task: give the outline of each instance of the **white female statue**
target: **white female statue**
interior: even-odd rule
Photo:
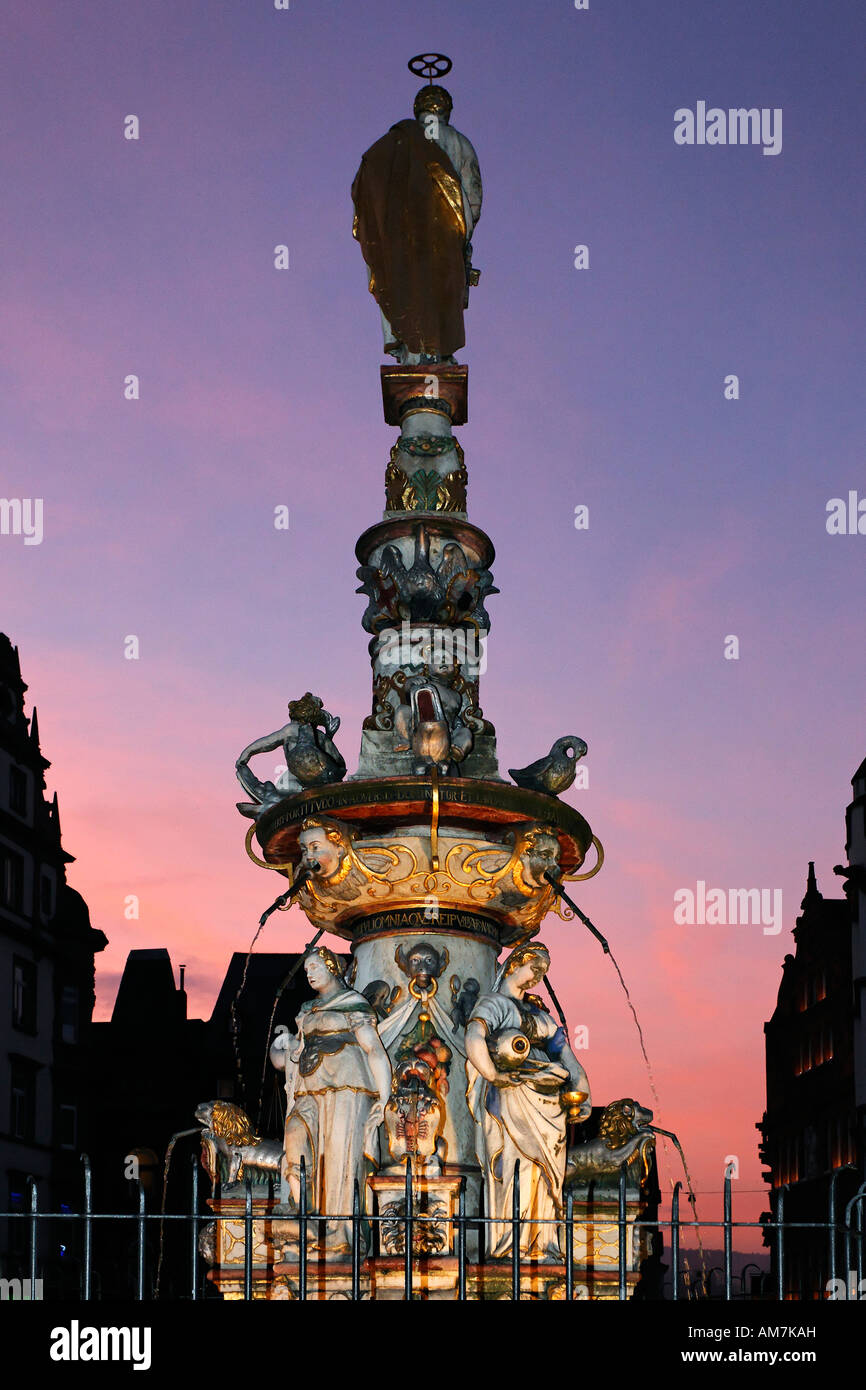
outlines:
[[[492,992],[478,997],[465,1031],[468,1105],[476,1126],[476,1151],[485,1179],[488,1255],[500,1259],[512,1251],[514,1164],[520,1160],[520,1255],[552,1262],[562,1258],[558,1234],[566,1160],[566,1109],[577,1119],[585,1119],[591,1111],[588,1078],[569,1046],[565,1031],[550,1016],[539,997],[527,994],[528,987],[542,979],[551,965],[549,953],[541,943],[517,947],[500,967]]]
[[[326,1221],[326,1248],[336,1253],[351,1250],[354,1179],[358,1179],[362,1202],[369,1168],[378,1162],[378,1132],[391,1091],[391,1064],[377,1031],[375,1011],[362,995],[346,987],[336,955],[321,946],[306,955],[305,974],[317,997],[301,1005],[297,1018],[298,1036],[280,1032],[271,1047],[271,1063],[286,1071],[287,1112],[282,1175],[297,1208],[300,1197],[300,1159],[304,1157],[307,1179],[308,1211],[339,1219]],[[316,1223],[311,1223],[310,1240],[314,1237]]]

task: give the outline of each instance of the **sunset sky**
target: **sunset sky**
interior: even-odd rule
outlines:
[[[458,432],[469,471],[469,516],[497,546],[483,710],[498,728],[500,768],[526,765],[568,732],[588,741],[589,788],[567,792],[605,844],[605,870],[575,895],[616,951],[643,1023],[665,1126],[682,1136],[700,1195],[720,1190],[726,1155],[740,1156],[734,1214],[751,1219],[764,1208],[755,1126],[764,1108],[763,1039],[811,858],[824,894],[839,897],[850,777],[866,753],[865,535],[828,535],[827,502],[866,488],[861,434],[863,359],[862,5],[842,0],[621,3],[557,3],[292,0],[285,12],[262,0],[34,3],[8,15],[2,77],[3,299],[0,387],[3,497],[44,498],[43,543],[0,535],[0,626],[18,646],[60,806],[70,878],[111,943],[97,963],[97,1017],[107,1017],[128,950],[163,945],[186,967],[191,1014],[208,1016],[232,950],[246,949],[275,884],[245,857],[233,761],[245,743],[285,722],[287,701],[312,689],[343,722],[337,741],[353,771],[371,687],[353,543],[382,514],[384,469],[395,434],[381,419],[379,318],[351,230],[350,186],[363,150],[410,110],[417,84],[405,61],[425,48],[452,55],[453,121],[478,150],[486,198],[473,245],[483,275],[466,318],[471,420]],[[635,1033],[612,967],[585,929],[550,917],[542,932],[570,1023],[590,1029],[585,1061],[596,1101],[651,1096]],[[783,148],[676,145],[674,112],[698,105],[782,109]],[[697,884],[782,890],[784,927],[676,925],[673,894]],[[270,920],[261,949],[298,950],[311,931],[297,910]],[[140,376],[140,400],[124,400],[124,377]],[[291,508],[288,533],[272,526],[278,504]],[[140,117],[140,139],[123,139],[126,115]],[[289,246],[290,269],[274,269],[274,246]],[[575,245],[589,245],[589,269],[574,269]],[[140,919],[124,920],[126,896],[139,896]],[[589,506],[589,530],[574,529],[576,505]],[[128,635],[139,637],[140,660],[123,658]],[[739,400],[724,399],[727,375],[739,376]],[[724,659],[727,636],[739,637],[739,660]]]

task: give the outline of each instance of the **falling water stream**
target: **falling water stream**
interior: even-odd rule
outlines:
[[[237,1009],[238,1003],[245,988],[251,957],[256,943],[265,925],[267,917],[263,916],[248,949],[244,964],[241,981],[230,1008],[230,1028],[236,1073],[241,1096],[243,1093],[243,1085],[242,1062],[239,1043],[239,1023]]]
[[[162,1198],[160,1224],[159,1250],[154,1298],[159,1299],[161,1272],[163,1262],[164,1242],[164,1222],[166,1207],[167,1190],[172,1153],[178,1139],[191,1135],[201,1133],[201,1127],[197,1126],[186,1130],[175,1133],[171,1138],[167,1147],[164,1162]]]
[[[619,965],[607,941],[590,920],[565,892],[559,879],[548,871],[545,876],[556,892],[568,905],[599,941],[614,966],[637,1030],[640,1046],[647,1072],[650,1089],[656,1109],[661,1108],[653,1072],[646,1048],[642,1027]],[[662,1137],[664,1147],[667,1152],[666,1140],[670,1139],[678,1149],[685,1177],[689,1202],[692,1208],[694,1223],[698,1221],[696,1197],[684,1151],[677,1135],[652,1124],[649,1128]],[[695,1229],[704,1281],[707,1273],[700,1226],[696,1224]]]
[[[688,1200],[692,1208],[693,1219],[697,1224],[698,1218],[696,1199],[686,1158],[682,1145],[675,1133],[666,1131],[652,1124],[650,1128],[665,1139],[669,1138],[674,1144],[679,1152],[686,1181],[689,1196]],[[702,1275],[705,1282],[707,1277],[707,1270],[700,1226],[696,1224],[695,1231],[700,1258]]]
[[[660,1104],[653,1073],[646,1049],[643,1033],[640,1022],[620,968],[612,952],[608,947],[607,952],[616,971],[627,1002],[633,1016],[639,1039],[640,1046],[646,1067],[652,1096],[657,1108]]]
[[[618,963],[608,946],[606,952],[609,956],[617,974],[635,1023],[643,1056],[646,1066],[651,1093],[656,1109],[660,1109],[660,1103],[649,1058],[646,1049],[643,1033],[639,1019]],[[686,1181],[689,1202],[692,1208],[692,1218],[697,1224],[698,1218],[696,1199],[687,1162],[683,1148],[676,1134],[662,1129],[655,1124],[648,1127],[662,1137],[666,1149],[665,1139],[671,1139],[679,1153]],[[695,1225],[695,1230],[700,1257],[702,1273],[705,1280],[707,1272],[700,1225]]]
[[[233,1051],[240,1096],[245,1096],[239,1041],[239,1023],[237,1007],[246,985],[250,962],[256,943],[270,915],[278,909],[285,910],[303,887],[309,875],[319,871],[318,861],[310,860],[308,864],[303,864],[294,874],[288,890],[279,896],[275,901],[262,915],[246,955],[241,981],[230,1008],[230,1021]],[[258,1103],[256,1127],[260,1124],[266,1069],[273,1021],[281,994],[300,966],[300,962],[322,935],[325,929],[320,929],[281,985],[275,997],[268,1029]]]

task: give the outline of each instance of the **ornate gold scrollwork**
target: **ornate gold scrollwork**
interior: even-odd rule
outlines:
[[[390,846],[365,845],[363,859],[354,846],[351,833],[332,824],[339,831],[340,843],[344,853],[339,869],[328,878],[311,877],[304,886],[301,897],[311,899],[321,908],[333,911],[334,903],[333,889],[344,882],[352,872],[359,876],[370,898],[377,899],[389,896],[396,886],[403,883],[419,870],[417,857],[411,847],[401,844]],[[402,874],[394,876],[393,871],[400,865],[403,854],[408,857],[409,863]],[[367,859],[386,861],[384,869],[376,869]]]
[[[248,856],[257,866],[283,873],[291,882],[293,878],[293,865],[289,862],[278,864],[272,864],[258,857],[252,849],[252,842],[256,827],[254,823],[249,827],[245,840],[245,849]]]
[[[585,873],[569,873],[561,875],[565,881],[583,881],[595,876],[599,872],[603,865],[604,861],[604,851],[601,843],[597,836],[593,835],[592,839],[592,843],[596,849],[597,855],[597,861],[591,870]]]
[[[593,835],[592,841],[597,853],[597,861],[591,870],[585,873],[570,873],[562,875],[563,880],[571,882],[588,880],[596,875],[602,867],[604,862],[604,851],[601,843],[597,836]],[[557,895],[553,908],[556,914],[564,921],[572,921],[575,914]],[[582,859],[576,867],[580,868],[584,861]]]

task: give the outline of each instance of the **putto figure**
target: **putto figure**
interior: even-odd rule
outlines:
[[[564,1029],[553,1020],[538,997],[527,993],[529,986],[542,980],[550,965],[549,951],[541,943],[533,943],[516,948],[499,969],[492,993],[479,996],[465,1031],[468,1106],[476,1125],[476,1152],[484,1174],[487,1212],[491,1219],[488,1228],[488,1255],[499,1259],[511,1253],[514,1164],[520,1160],[520,1255],[550,1262],[562,1259],[557,1223],[562,1213],[562,1192],[566,1166],[567,1110],[579,1106],[575,1118],[584,1119],[592,1112],[587,1075],[570,1048]]]
[[[432,83],[432,74],[450,71],[451,62],[440,55],[423,55],[439,61],[426,66],[413,58],[410,70],[431,76],[430,84],[419,91],[414,102],[414,119],[400,120],[364,154],[351,190],[355,211],[353,234],[360,244],[369,273],[369,288],[381,310],[385,351],[404,364],[453,361],[453,353],[465,344],[463,317],[470,285],[477,284],[479,273],[471,267],[471,238],[482,208],[482,183],[476,153],[470,141],[450,124],[452,98],[444,88]]]
[[[300,1160],[303,1155],[307,1180],[308,1211],[328,1216],[325,1245],[328,1252],[343,1253],[351,1249],[354,1182],[357,1178],[363,1203],[367,1177],[378,1163],[378,1132],[391,1091],[391,1064],[376,1028],[376,1014],[365,997],[345,985],[336,955],[322,946],[308,953],[304,970],[317,998],[303,1003],[297,1018],[298,1035],[278,1034],[270,1053],[273,1066],[286,1071],[287,1110],[283,1173],[295,1211],[300,1199]],[[310,1223],[309,1239],[315,1239],[316,1223]]]

